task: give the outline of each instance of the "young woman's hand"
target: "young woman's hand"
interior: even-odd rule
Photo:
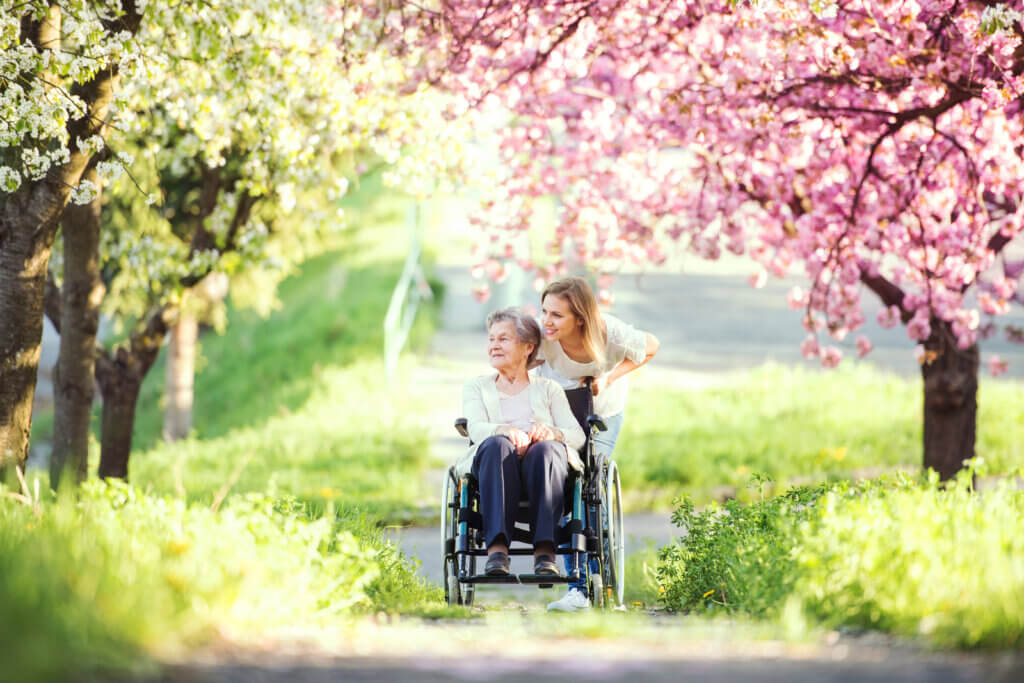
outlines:
[[[596,397],[603,391],[606,389],[609,383],[609,379],[608,375],[600,375],[602,376],[593,377],[591,383],[592,394]]]

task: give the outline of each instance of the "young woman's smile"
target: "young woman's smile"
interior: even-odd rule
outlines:
[[[571,338],[582,326],[582,321],[573,314],[568,300],[560,296],[549,294],[542,302],[542,314],[543,330],[546,338],[551,341],[557,341]]]

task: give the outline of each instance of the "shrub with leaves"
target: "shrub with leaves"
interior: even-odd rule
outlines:
[[[792,605],[821,625],[872,628],[909,636],[921,636],[942,646],[1015,648],[1024,643],[1024,492],[1007,483],[990,491],[974,492],[969,471],[948,486],[940,486],[936,476],[915,480],[905,476],[883,481],[836,484],[809,489],[795,489],[784,495],[748,505],[733,501],[698,511],[684,498],[672,518],[686,532],[674,543],[659,550],[658,579],[663,602],[669,609],[703,611],[718,609],[765,618],[779,617],[784,607]]]
[[[822,496],[814,512],[792,530],[796,582],[793,589],[808,612],[826,625],[852,625],[889,631],[911,636],[922,635],[942,646],[1018,648],[1024,645],[1024,493],[1007,481],[994,490],[977,493],[970,490],[970,476],[961,476],[952,487],[940,488],[934,478],[921,484],[903,478],[894,485],[869,487],[857,496],[837,489]]]
[[[784,495],[747,505],[731,499],[722,505],[712,503],[698,512],[688,495],[681,498],[672,516],[673,523],[686,531],[674,543],[660,549],[657,574],[663,602],[669,609],[701,611],[719,609],[744,612],[756,616],[769,616],[791,588],[794,564],[787,529],[790,518],[805,516],[810,503],[824,492],[824,488],[795,488]],[[754,479],[762,491],[767,479]]]

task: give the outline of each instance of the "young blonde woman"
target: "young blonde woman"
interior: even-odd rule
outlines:
[[[544,361],[537,371],[538,376],[553,379],[566,389],[580,386],[584,379],[591,376],[595,412],[601,415],[608,429],[592,438],[595,452],[610,457],[623,423],[628,391],[627,375],[648,362],[658,352],[659,342],[652,334],[639,330],[608,314],[600,312],[593,291],[583,278],[569,277],[552,282],[543,292],[541,316],[543,335],[537,361]],[[589,608],[585,570],[578,584],[570,585],[567,595],[548,605],[548,610],[575,611]],[[566,555],[566,571],[572,571],[573,557]]]

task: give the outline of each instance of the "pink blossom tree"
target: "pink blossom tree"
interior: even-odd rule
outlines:
[[[1010,262],[1003,250],[1022,228],[1024,187],[1022,116],[1024,72],[1020,0],[768,0],[752,3],[717,0],[462,0],[443,2],[439,12],[400,10],[428,27],[425,33],[441,56],[428,74],[476,101],[499,100],[514,115],[500,144],[504,171],[478,220],[487,233],[484,258],[517,258],[528,267],[535,265],[521,253],[535,197],[557,196],[561,216],[541,278],[565,269],[567,257],[609,274],[627,260],[660,263],[673,243],[711,260],[726,251],[750,256],[766,272],[781,277],[794,265],[803,267],[810,285],[790,293],[790,304],[805,311],[803,353],[833,367],[843,357],[838,342],[865,323],[860,300],[865,290],[882,299],[882,324],[903,324],[920,359],[924,384],[924,465],[949,478],[974,452],[980,339],[996,331],[995,318],[1023,300],[1018,288],[1023,264]],[[871,342],[862,336],[855,341],[859,354],[870,353]]]

